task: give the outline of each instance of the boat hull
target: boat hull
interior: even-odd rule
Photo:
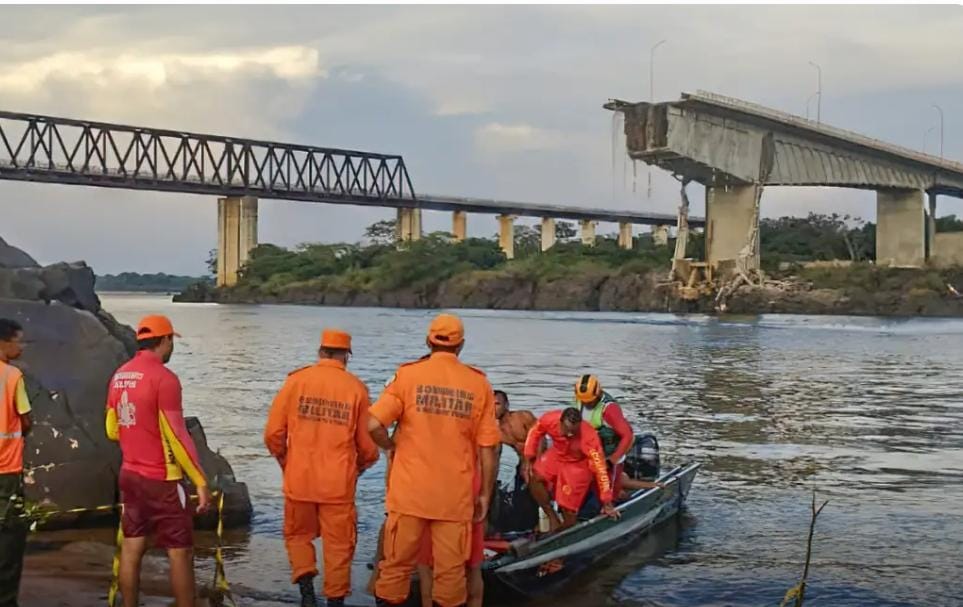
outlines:
[[[501,596],[535,597],[555,592],[573,577],[586,570],[599,561],[633,544],[654,528],[678,515],[683,506],[700,464],[692,464],[676,468],[659,477],[659,481],[666,484],[665,489],[652,489],[640,492],[616,508],[622,513],[621,519],[615,520],[602,516],[581,523],[563,532],[520,546],[511,553],[488,560],[483,566],[487,595],[492,591]]]

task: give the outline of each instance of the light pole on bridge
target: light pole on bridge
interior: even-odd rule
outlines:
[[[938,104],[933,104],[932,107],[936,109],[939,113],[940,121],[939,129],[940,127],[940,158],[942,162],[944,155],[944,114],[942,109]]]
[[[814,67],[817,71],[817,124],[821,123],[821,110],[822,88],[822,73],[821,66],[810,60],[809,64]]]

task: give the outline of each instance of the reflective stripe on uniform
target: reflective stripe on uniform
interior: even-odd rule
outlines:
[[[0,432],[0,440],[6,439],[9,440],[15,439],[19,439],[23,436],[21,431],[10,433],[6,433]]]

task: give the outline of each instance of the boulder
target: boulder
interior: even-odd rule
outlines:
[[[27,498],[57,512],[75,509],[91,509],[116,503],[120,454],[117,445],[105,437],[104,410],[109,379],[115,370],[132,356],[136,348],[133,329],[121,324],[102,308],[94,290],[94,273],[83,263],[59,264],[43,267],[0,268],[0,317],[14,319],[23,324],[27,343],[22,357],[13,363],[24,371],[27,390],[32,404],[34,426],[27,438],[25,456],[25,481]],[[246,485],[237,482],[228,462],[209,448],[199,420],[191,419],[188,425],[213,486],[225,491],[225,524],[244,524],[250,521],[251,507]],[[55,516],[49,524],[65,526],[113,515],[107,510]],[[14,257],[0,251],[0,258],[9,260]]]
[[[20,249],[8,244],[1,236],[0,239],[0,268],[12,268],[39,267],[39,264],[29,255]]]

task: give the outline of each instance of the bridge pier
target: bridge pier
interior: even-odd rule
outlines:
[[[258,198],[250,196],[218,198],[218,240],[216,285],[220,287],[233,286],[237,283],[239,272],[248,259],[250,251],[257,246]]]
[[[633,243],[632,224],[624,221],[619,223],[619,231],[618,244],[620,248],[630,250],[633,248]]]
[[[499,244],[507,259],[514,259],[514,221],[515,217],[511,215],[498,215],[499,225]]]
[[[543,252],[548,251],[551,247],[555,245],[556,239],[556,227],[554,218],[546,217],[541,218],[541,251]]]
[[[745,270],[758,270],[760,264],[758,222],[755,206],[759,185],[731,185],[726,188],[718,186],[706,187],[706,260],[710,268],[719,268],[720,262],[730,261],[734,264],[743,250],[747,246],[750,233],[754,233],[753,254],[746,259]]]
[[[421,223],[421,210],[414,208],[398,208],[396,229],[398,242],[408,242],[420,240],[422,234]]]
[[[456,242],[460,242],[465,240],[467,236],[467,213],[464,211],[454,211],[452,215],[452,231],[453,237]]]
[[[596,242],[596,229],[597,221],[584,219],[581,222],[581,241],[583,246],[595,247]]]
[[[915,190],[877,190],[876,264],[881,265],[919,267],[925,262],[925,237],[926,227],[924,207],[924,191]]]
[[[653,241],[656,246],[668,246],[669,236],[669,226],[665,225],[659,225],[657,226],[653,226],[651,232]]]

